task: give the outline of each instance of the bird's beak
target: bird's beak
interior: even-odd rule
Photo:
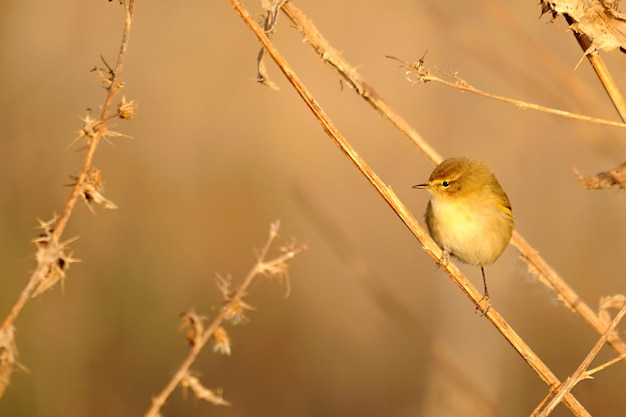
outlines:
[[[430,184],[428,183],[421,183],[423,184],[418,184],[413,186],[412,188],[417,189],[427,189],[431,188]]]

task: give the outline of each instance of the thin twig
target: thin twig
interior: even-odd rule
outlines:
[[[236,290],[230,294],[226,303],[198,337],[196,337],[188,354],[172,377],[157,396],[153,398],[150,408],[143,416],[148,417],[157,417],[162,407],[171,394],[176,388],[190,373],[190,368],[202,350],[222,323],[233,315],[233,311],[238,311],[243,302],[242,298],[255,278],[273,270],[280,270],[280,266],[284,264],[306,249],[306,245],[298,248],[290,248],[286,250],[279,256],[271,260],[265,261],[269,250],[278,235],[279,221],[271,225],[268,239],[258,255],[257,261]]]
[[[20,294],[17,300],[4,320],[0,329],[0,333],[4,333],[10,328],[29,298],[33,295],[41,281],[53,269],[57,267],[53,264],[59,260],[57,253],[65,244],[60,241],[75,206],[88,182],[90,170],[98,145],[103,137],[110,132],[106,130],[105,123],[110,116],[113,100],[123,86],[120,80],[125,59],[132,25],[132,19],[135,0],[129,0],[125,5],[125,22],[123,36],[115,70],[112,71],[110,83],[107,89],[107,95],[99,120],[93,124],[94,129],[87,146],[87,151],[78,175],[61,214],[51,228],[47,246],[41,256],[44,261],[39,262],[31,274],[28,282]]]
[[[389,58],[400,62],[406,71],[407,78],[411,83],[418,84],[424,84],[428,82],[437,82],[464,92],[468,92],[510,104],[514,105],[523,110],[527,109],[539,111],[564,117],[588,122],[618,127],[626,127],[626,124],[622,122],[616,122],[556,109],[543,106],[532,103],[490,93],[479,89],[471,85],[464,80],[455,72],[449,72],[444,75],[450,79],[446,79],[433,75],[424,65],[423,59],[416,63],[408,63],[394,56],[386,56]],[[410,78],[411,75],[415,77],[414,79]]]
[[[326,132],[334,142],[375,188],[420,242],[426,252],[435,260],[441,259],[442,251],[419,224],[409,211],[388,186],[376,175],[345,138],[341,134],[328,116],[318,104],[256,21],[238,0],[228,0],[254,34],[304,101],[314,114]],[[490,308],[485,315],[498,329],[538,375],[551,387],[559,386],[560,382],[552,372],[497,312],[494,308]],[[451,261],[441,267],[482,312],[488,303]],[[571,393],[567,393],[564,400],[568,407],[578,416],[590,415]],[[293,7],[292,3],[287,3],[284,8],[288,6]]]

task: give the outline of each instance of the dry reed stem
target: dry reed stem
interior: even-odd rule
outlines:
[[[622,121],[626,122],[626,102],[604,61],[597,52],[588,53],[593,48],[592,41],[586,36],[575,31],[572,31],[576,39],[609,96],[619,115]],[[571,25],[575,23],[573,19],[569,15],[565,15],[567,22]]]
[[[92,165],[94,156],[101,139],[116,134],[106,129],[106,121],[113,117],[129,118],[133,104],[124,101],[115,114],[110,114],[114,99],[124,85],[120,80],[128,46],[135,0],[128,0],[128,3],[124,2],[125,16],[123,35],[116,65],[114,70],[109,69],[107,83],[107,94],[99,119],[92,119],[89,114],[83,118],[84,126],[79,137],[86,137],[87,149],[79,174],[75,179],[72,190],[60,216],[55,216],[51,222],[40,221],[41,234],[33,241],[37,247],[37,266],[0,327],[0,335],[6,335],[13,332],[13,323],[29,299],[38,295],[64,278],[65,272],[71,263],[78,261],[69,254],[64,253],[72,239],[61,243],[61,238],[79,198],[90,198],[94,201],[104,196],[93,194],[99,192],[99,182],[95,182],[94,178],[100,179],[99,172]],[[114,204],[105,199],[101,203]],[[94,177],[95,171],[99,174]]]
[[[563,399],[564,395],[572,390],[576,384],[584,379],[591,379],[593,373],[598,372],[595,369],[591,372],[587,370],[610,336],[614,332],[616,327],[626,314],[626,305],[624,305],[610,324],[603,333],[600,338],[576,370],[561,386],[557,388],[555,392],[550,393],[546,399],[550,398],[549,402],[540,412],[536,410],[532,415],[538,417],[547,417]],[[606,369],[606,365],[601,368]],[[546,402],[543,400],[542,404]],[[616,337],[617,335],[612,336]]]
[[[285,275],[286,271],[286,262],[292,259],[298,254],[307,249],[306,246],[295,247],[290,245],[281,249],[282,255],[270,260],[265,260],[272,245],[278,236],[279,224],[278,220],[270,226],[269,237],[259,253],[255,264],[234,292],[225,287],[220,287],[228,300],[210,323],[205,327],[193,326],[197,329],[203,328],[201,332],[192,336],[186,336],[191,343],[191,349],[175,373],[157,396],[153,398],[151,406],[143,416],[148,417],[155,417],[160,416],[160,410],[166,401],[179,384],[192,390],[200,398],[221,405],[229,404],[222,399],[220,395],[204,389],[197,379],[191,375],[190,369],[200,353],[212,337],[215,338],[215,333],[223,331],[222,325],[224,321],[241,319],[244,310],[249,308],[242,298],[253,281],[259,276]]]
[[[305,36],[307,41],[324,62],[339,73],[356,92],[377,111],[401,131],[417,149],[427,157],[435,165],[441,162],[443,158],[390,106],[365,82],[356,69],[347,62],[336,49],[332,47],[317,29],[311,20],[302,13],[291,1],[284,5],[282,9],[295,25],[297,29]],[[515,230],[511,242],[520,252],[522,258],[528,265],[530,270],[546,285],[557,293],[560,300],[569,308],[581,316],[598,334],[602,334],[605,327],[593,311],[559,275],[553,270],[530,244]],[[626,344],[617,338],[611,338],[608,343],[620,354],[626,353]]]
[[[368,180],[421,243],[424,251],[436,261],[442,258],[442,251],[430,237],[389,187],[385,185],[342,135],[297,76],[255,20],[238,0],[228,0],[235,10],[254,34],[313,113],[329,136],[341,150]],[[559,386],[560,382],[552,372],[510,326],[504,320],[494,308],[489,308],[485,315],[548,386],[552,388]],[[488,303],[452,262],[440,266],[481,311],[485,311]],[[580,416],[590,415],[571,393],[567,393],[564,398],[565,403],[575,415]],[[295,7],[289,2],[283,6],[283,10]]]
[[[394,56],[386,56],[389,58],[400,62],[406,70],[407,80],[414,84],[424,84],[431,81],[440,83],[449,87],[458,89],[464,92],[468,92],[499,101],[514,105],[519,108],[524,110],[529,109],[573,119],[594,123],[618,127],[626,127],[626,124],[574,113],[562,110],[550,108],[532,103],[494,94],[478,89],[459,77],[457,72],[450,72],[443,74],[451,80],[444,79],[431,74],[431,73],[424,65],[423,58],[416,63],[408,63]],[[410,78],[410,75],[415,75],[415,79]]]
[[[331,66],[360,96],[385,118],[391,122],[401,132],[406,135],[410,142],[419,151],[432,163],[436,165],[443,160],[442,156],[405,120],[370,86],[354,67],[350,65],[344,60],[339,51],[333,48],[317,29],[313,22],[291,2],[287,2],[282,8],[283,12],[288,16],[295,26],[306,38],[307,43],[313,48],[323,62]]]

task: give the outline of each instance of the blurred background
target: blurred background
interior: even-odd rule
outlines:
[[[19,360],[30,372],[16,371],[0,404],[0,416],[141,416],[189,351],[177,318],[188,307],[210,317],[223,302],[213,278],[215,272],[240,280],[251,267],[273,220],[281,219],[283,243],[293,238],[310,248],[290,263],[291,296],[276,281],[258,280],[245,300],[255,307],[246,324],[226,327],[233,341],[231,357],[205,352],[192,368],[208,388],[222,387],[231,407],[215,407],[176,390],[161,413],[165,416],[327,416],[527,416],[547,394],[546,386],[435,264],[379,196],[334,145],[270,60],[268,70],[279,92],[255,84],[257,42],[227,1],[185,1],[138,2],[124,76],[126,98],[140,102],[136,121],[113,121],[113,129],[134,137],[101,144],[94,163],[102,172],[107,196],[120,207],[113,212],[97,207],[95,216],[79,203],[64,237],[81,236],[71,249],[83,262],[72,266],[66,282],[27,304],[16,323]],[[432,83],[413,87],[389,54],[413,63],[427,51],[426,64],[433,72],[453,70],[469,83],[489,92],[611,120],[619,119],[586,61],[574,70],[583,53],[561,18],[551,24],[535,2],[458,1],[363,1],[300,0],[295,3],[380,95],[444,156],[465,155],[485,160],[492,167],[513,203],[517,229],[595,310],[602,296],[626,292],[624,193],[615,190],[583,191],[571,168],[588,175],[614,168],[625,160],[624,131],[525,110]],[[100,54],[113,66],[120,45],[124,14],[117,1],[0,1],[0,208],[0,317],[6,316],[32,271],[36,218],[46,220],[60,212],[69,194],[69,175],[77,173],[85,153],[69,147],[88,108],[97,112],[106,95],[91,68],[101,65]],[[421,221],[428,195],[410,187],[428,178],[433,167],[394,129],[319,60],[285,16],[280,16],[274,41],[340,130]],[[571,375],[599,337],[529,273],[513,247],[486,270],[493,305],[561,379]],[[619,364],[578,385],[573,392],[593,415],[625,415],[624,364]],[[626,56],[616,52],[603,55],[623,91]],[[477,287],[481,284],[479,267],[459,265]],[[253,13],[261,13],[259,2],[245,2]],[[607,348],[595,363],[614,357]],[[572,415],[562,405],[553,416]]]

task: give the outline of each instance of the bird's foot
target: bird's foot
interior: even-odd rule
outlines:
[[[437,262],[437,268],[439,268],[443,266],[447,266],[450,261],[450,252],[444,249],[441,257]]]

